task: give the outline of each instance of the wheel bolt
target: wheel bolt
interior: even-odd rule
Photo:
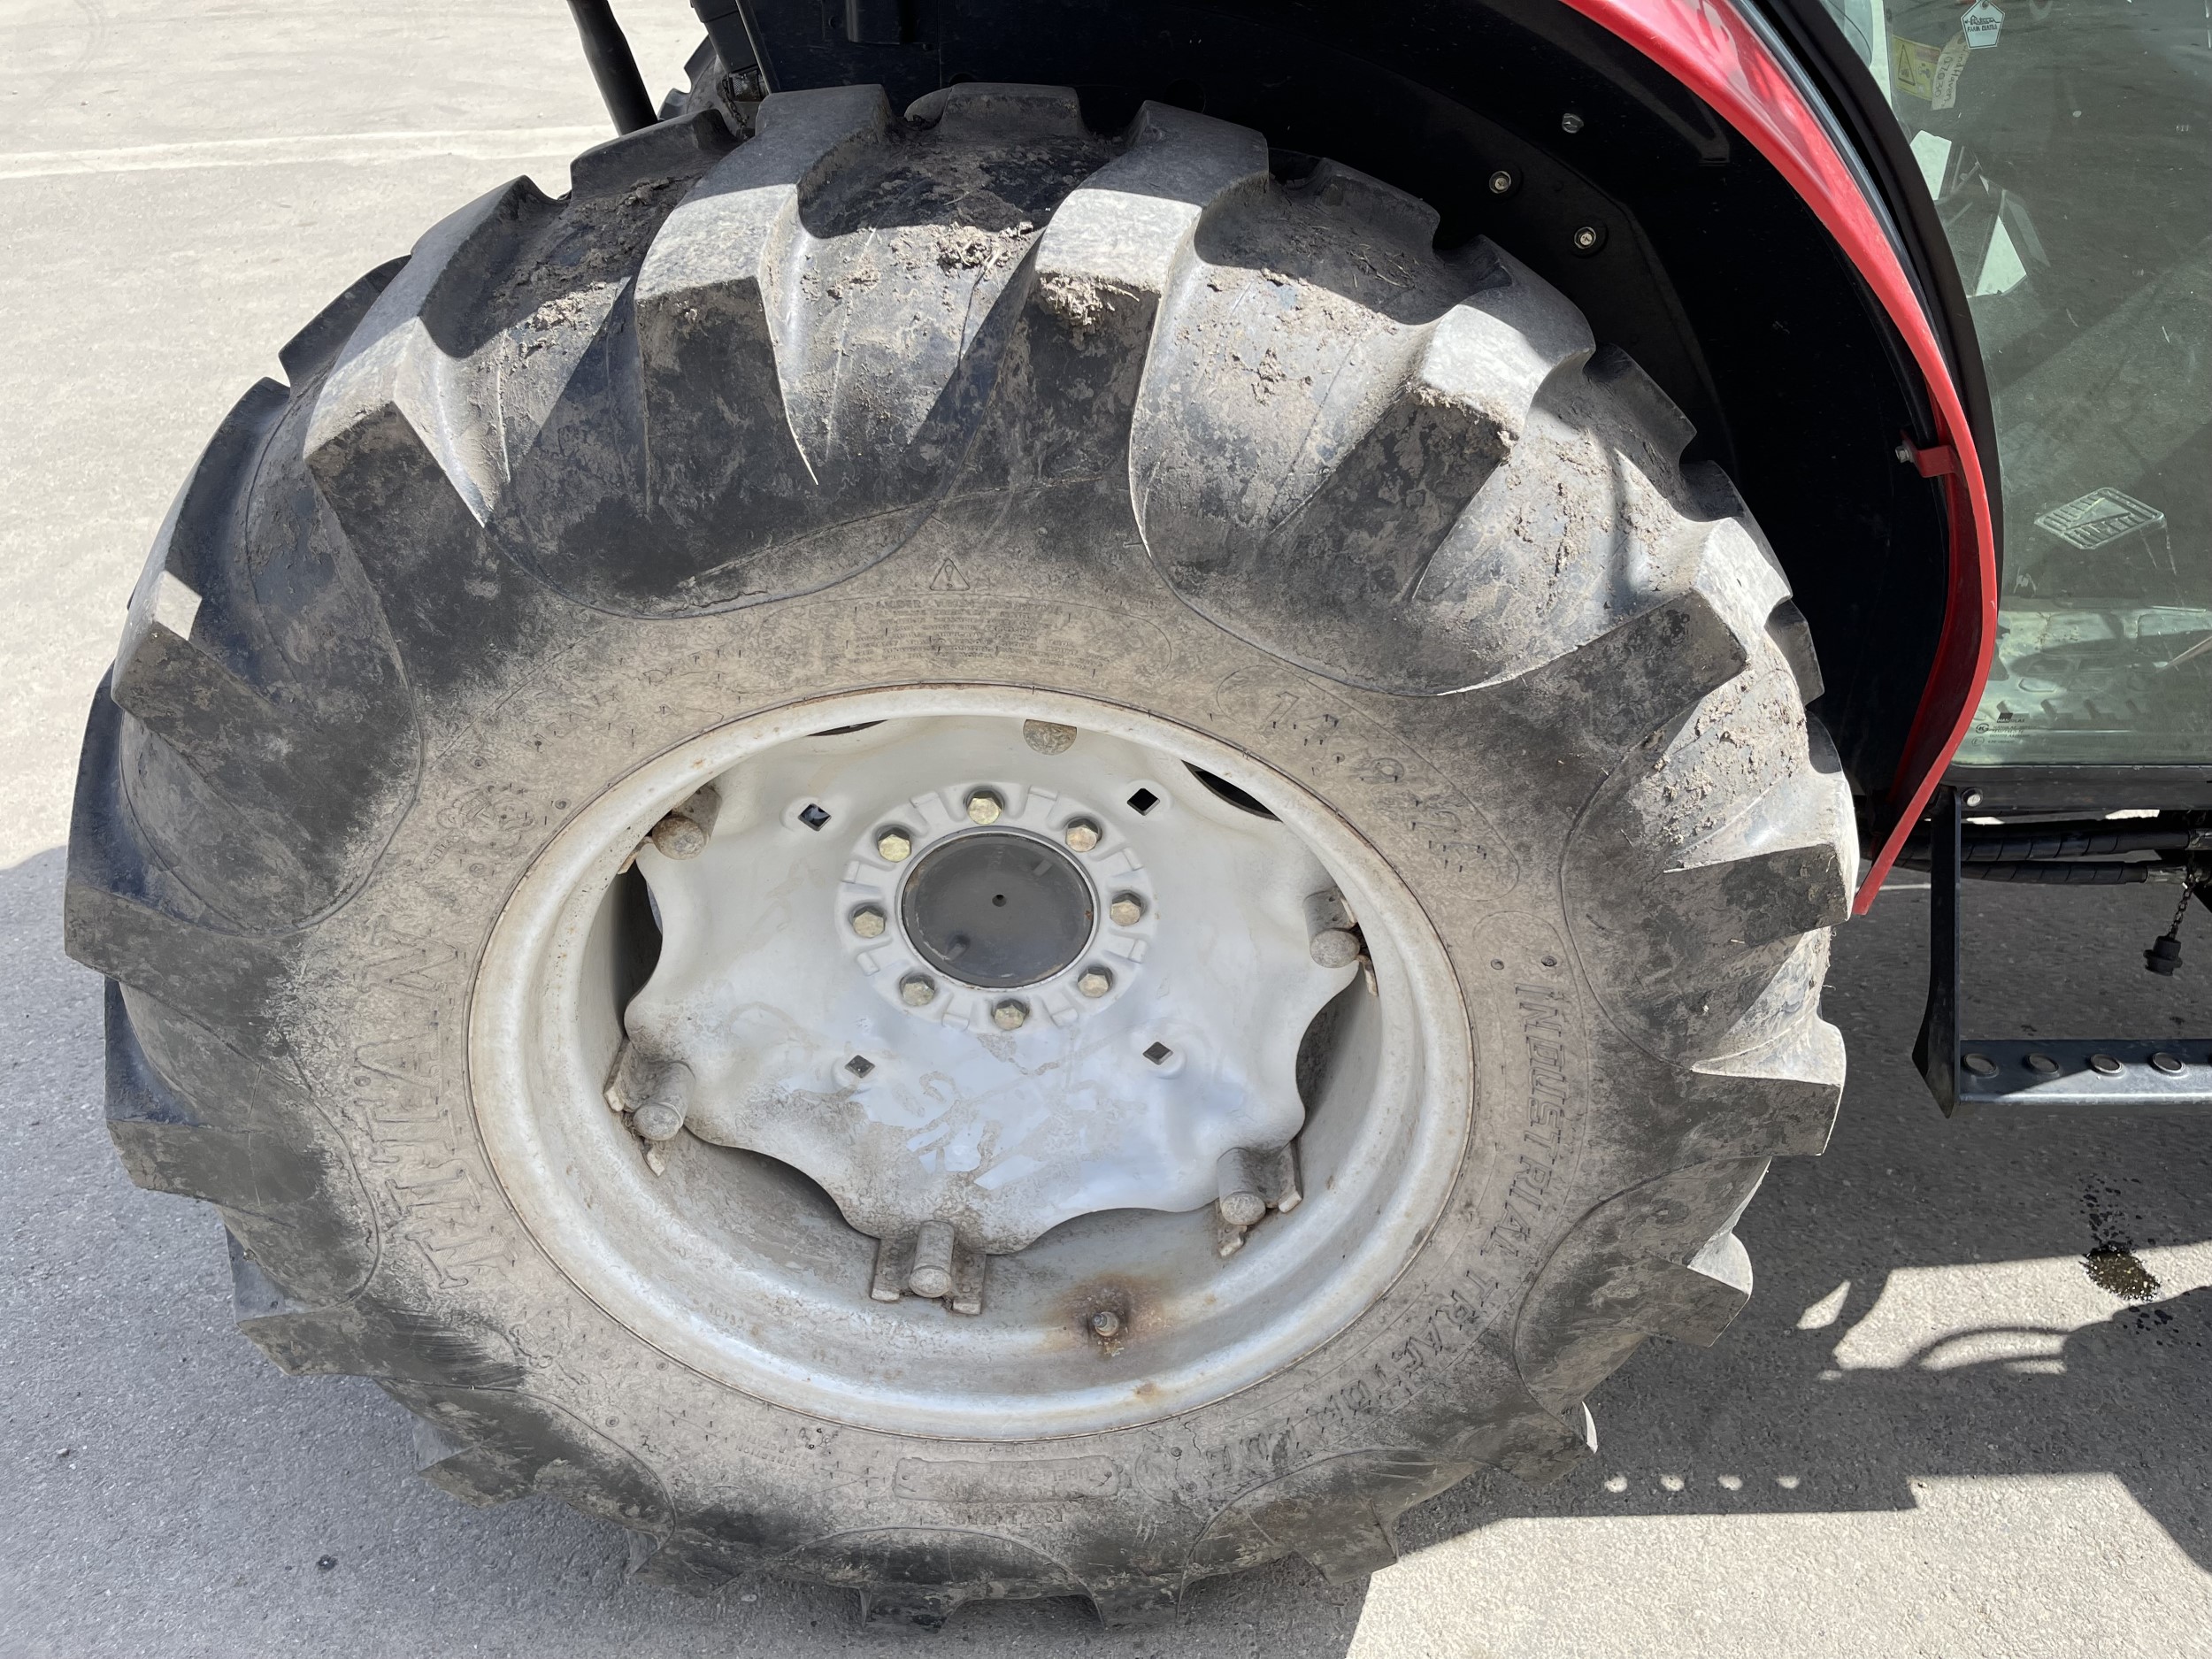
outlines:
[[[910,837],[903,830],[890,828],[879,832],[875,844],[878,854],[889,863],[901,863],[911,855],[912,844]]]
[[[1123,1325],[1119,1315],[1110,1310],[1102,1310],[1093,1314],[1087,1323],[1091,1331],[1101,1339],[1110,1339],[1118,1334]]]
[[[1002,1030],[1011,1031],[1018,1029],[1025,1024],[1029,1011],[1026,1004],[1018,999],[1008,999],[1000,1002],[993,1008],[993,1019],[995,1025]]]
[[[967,814],[972,822],[980,826],[986,826],[996,822],[1003,812],[1004,802],[995,791],[977,790],[969,795],[966,802]]]
[[[1101,967],[1094,967],[1085,971],[1077,982],[1077,988],[1083,996],[1094,999],[1104,996],[1112,988],[1113,979],[1110,972]]]
[[[915,974],[908,977],[902,981],[900,988],[902,1001],[905,1005],[916,1008],[926,1007],[934,1001],[938,991],[935,982],[926,975]]]
[[[687,1114],[693,1075],[687,1065],[674,1064],[663,1068],[655,1078],[645,1100],[637,1106],[631,1119],[637,1133],[649,1142],[657,1144],[666,1142],[681,1132]]]
[[[1025,741],[1033,751],[1045,755],[1056,755],[1064,752],[1071,746],[1079,733],[1075,727],[1059,723],[1025,719],[1022,729]]]
[[[686,860],[697,856],[708,846],[709,833],[705,827],[681,813],[672,812],[662,818],[649,833],[652,844],[664,856],[677,860]]]
[[[923,1225],[917,1238],[913,1263],[908,1278],[908,1288],[918,1296],[933,1299],[948,1295],[953,1286],[953,1253],[956,1240],[953,1229],[944,1221],[933,1220]]]
[[[1064,831],[1064,841],[1070,849],[1078,852],[1087,852],[1095,848],[1101,841],[1101,832],[1097,825],[1087,819],[1077,819],[1070,823]]]
[[[1233,1148],[1221,1156],[1217,1164],[1217,1210],[1220,1219],[1233,1226],[1249,1227],[1264,1217],[1268,1207],[1257,1157],[1249,1148]]]
[[[1327,929],[1314,934],[1310,942],[1310,953],[1312,960],[1319,966],[1333,970],[1347,966],[1358,959],[1363,950],[1359,935],[1341,929]]]
[[[1141,901],[1135,895],[1123,894],[1116,896],[1109,907],[1109,918],[1115,925],[1125,927],[1133,926],[1142,918],[1144,911]]]
[[[850,926],[855,934],[864,939],[874,939],[881,936],[886,932],[887,919],[884,911],[870,905],[856,910],[850,918]]]

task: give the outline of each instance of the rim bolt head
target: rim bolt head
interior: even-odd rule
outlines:
[[[1316,964],[1326,969],[1335,970],[1347,966],[1358,959],[1363,949],[1358,935],[1341,929],[1327,929],[1314,934],[1310,942],[1310,955]]]
[[[696,857],[708,845],[709,833],[702,825],[680,813],[672,812],[657,822],[649,833],[649,841],[664,856],[680,861]]]
[[[1101,841],[1101,831],[1095,824],[1087,819],[1078,819],[1070,823],[1064,831],[1064,841],[1070,849],[1078,852],[1087,852],[1095,848]]]
[[[1112,988],[1113,981],[1111,974],[1103,968],[1094,967],[1087,970],[1077,981],[1077,988],[1083,996],[1094,999],[1104,996]]]
[[[1110,1310],[1102,1310],[1093,1314],[1088,1322],[1089,1329],[1101,1339],[1111,1339],[1120,1332],[1122,1325],[1120,1316]]]
[[[870,905],[856,910],[850,918],[851,931],[857,936],[865,939],[874,939],[882,936],[887,928],[887,919],[883,910]]]
[[[902,830],[894,828],[881,831],[878,834],[875,844],[878,854],[887,861],[894,864],[902,862],[910,856],[912,846],[910,837]]]
[[[1125,927],[1133,926],[1142,918],[1144,913],[1141,901],[1133,895],[1124,894],[1117,896],[1109,906],[1109,918],[1115,925]]]
[[[1042,755],[1057,755],[1071,748],[1078,734],[1077,728],[1064,724],[1035,720],[1024,720],[1022,730],[1025,741],[1033,750]]]
[[[1029,1012],[1026,1003],[1016,999],[1006,999],[995,1005],[992,1016],[994,1023],[999,1029],[1009,1031],[1019,1029],[1026,1023]]]
[[[926,975],[915,974],[908,977],[901,982],[900,991],[902,1002],[907,1006],[916,1008],[926,1007],[934,1001],[937,995],[937,987],[934,981]]]
[[[1494,195],[1502,196],[1509,193],[1514,187],[1515,180],[1510,171],[1501,168],[1489,174],[1488,188]]]
[[[995,791],[977,790],[969,795],[966,802],[967,815],[972,822],[980,826],[987,826],[997,821],[1004,810],[1003,801]]]

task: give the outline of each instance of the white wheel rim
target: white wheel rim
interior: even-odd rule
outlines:
[[[1464,1149],[1471,1098],[1467,1019],[1440,944],[1411,895],[1372,849],[1316,799],[1236,750],[1162,718],[1055,694],[966,686],[854,693],[772,710],[709,733],[639,769],[577,815],[525,875],[493,932],[471,1010],[471,1066],[477,1114],[500,1181],[540,1244],[593,1302],[666,1355],[741,1390],[810,1414],[882,1429],[966,1438],[1025,1439],[1101,1432],[1185,1411],[1261,1381],[1328,1340],[1378,1300],[1409,1259],[1446,1199]],[[1159,1032],[1189,1078],[1146,1081],[1153,1104],[1063,1163],[1000,1183],[1002,1202],[886,1150],[852,1151],[830,1122],[812,1124],[813,1142],[778,1137],[785,1113],[703,1112],[657,1174],[603,1094],[624,1033],[614,980],[611,890],[648,829],[711,778],[729,798],[706,855],[683,863],[637,852],[689,971],[638,1002],[640,1045],[687,1031],[704,1101],[759,1098],[715,1070],[718,1056],[758,1056],[731,1010],[757,1002],[747,962],[764,951],[803,984],[784,1012],[828,992],[821,1030],[799,1034],[847,1143],[870,1133],[863,1082],[831,1072],[859,1029],[889,1072],[936,1069],[946,1056],[1069,1042],[1155,1074],[1137,1040]],[[1046,840],[1081,816],[1104,832],[1087,868],[1102,901],[1126,890],[1143,909],[1133,926],[1101,924],[1061,970],[1014,993],[1033,1013],[1011,1036],[988,1025],[997,991],[943,986],[929,1009],[902,1007],[895,987],[914,968],[915,944],[897,925],[864,941],[842,925],[857,905],[895,906],[902,876],[851,845],[894,816],[915,832],[914,857],[982,831]],[[1291,872],[1252,902],[1261,919],[1245,929],[1279,954],[1302,884],[1333,882],[1364,926],[1373,971],[1284,968],[1256,1007],[1248,984],[1191,986],[1203,954],[1179,945],[1224,923],[1181,863],[1216,867],[1239,845]],[[979,1315],[963,1317],[932,1301],[872,1299],[879,1249],[845,1215],[889,1237],[950,1202],[965,1233],[995,1250]],[[1221,1260],[1210,1175],[1219,1148],[1297,1133],[1306,1202],[1254,1227],[1244,1249]],[[776,847],[839,848],[837,879],[803,889],[780,924],[735,935],[670,913],[697,903],[703,917]],[[1317,1009],[1347,981],[1337,1042],[1311,1083],[1311,1110],[1280,1097],[1282,1002],[1302,990]],[[1267,1099],[1190,1104],[1239,1022],[1272,1033],[1228,1071]],[[1097,757],[1088,769],[1007,742],[1025,719],[1073,726]],[[1279,822],[1263,826],[1209,792],[1185,767],[1200,767],[1265,803]],[[981,785],[1004,799],[1002,822],[981,827],[955,817],[964,794]],[[1088,1000],[1073,981],[1102,964],[1117,969],[1112,991]],[[1159,815],[1148,826],[1122,787],[1140,770]],[[791,816],[818,800],[830,821],[814,831]],[[1065,787],[1110,776],[1115,792]]]

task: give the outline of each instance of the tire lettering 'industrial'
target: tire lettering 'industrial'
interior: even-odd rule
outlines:
[[[1514,987],[1529,1075],[1528,1110],[1501,1217],[1490,1230],[1488,1242],[1514,1256],[1524,1254],[1534,1236],[1563,1153],[1571,1090],[1566,1064],[1570,999],[1555,987],[1523,982]]]

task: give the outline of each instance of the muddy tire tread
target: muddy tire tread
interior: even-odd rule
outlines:
[[[871,1617],[932,1626],[975,1597],[1082,1594],[1114,1624],[1171,1611],[1189,1579],[1295,1551],[1337,1579],[1388,1563],[1397,1517],[1486,1463],[1547,1479],[1588,1452],[1588,1395],[1646,1338],[1714,1341],[1751,1288],[1734,1225],[1771,1157],[1819,1150],[1842,1086],[1841,1041],[1816,1011],[1827,930],[1842,918],[1855,856],[1847,788],[1813,716],[1818,668],[1778,565],[1724,478],[1680,462],[1691,430],[1661,390],[1502,248],[1434,254],[1432,211],[1334,163],[1286,188],[1258,134],[1153,104],[1118,138],[1087,133],[1071,92],[969,85],[896,117],[873,88],[772,97],[741,146],[714,114],[682,115],[589,153],[560,202],[519,180],[465,208],[342,293],[282,350],[291,386],[257,385],[216,434],[152,552],[113,674],[90,719],[70,855],[69,949],[108,978],[109,1124],[134,1180],[223,1208],[242,1329],[288,1371],[371,1375],[417,1414],[426,1478],[475,1504],[548,1492],[641,1532],[643,1576],[697,1589],[766,1567],[850,1587]],[[797,1509],[737,1522],[684,1506],[638,1455],[531,1390],[534,1360],[498,1332],[382,1302],[373,1285],[388,1214],[293,1064],[287,1031],[297,943],[369,881],[426,754],[449,748],[488,680],[480,641],[513,657],[552,650],[579,612],[677,619],[766,603],[867,571],[979,471],[1021,483],[1103,476],[1123,465],[1158,580],[1228,634],[1343,686],[1419,697],[1511,687],[1536,809],[1572,818],[1562,889],[1577,968],[1606,1015],[1598,1050],[1660,1068],[1650,1110],[1591,1154],[1601,1192],[1549,1251],[1510,1335],[1525,1401],[1455,1437],[1338,1456],[1232,1496],[1178,1555],[1088,1563],[1073,1580],[1008,1543],[934,1557],[883,1541],[810,1540]],[[1035,222],[966,237],[940,226],[930,257],[859,280],[871,252],[848,234],[904,175],[986,167],[996,188],[1040,193]],[[1618,503],[1546,504],[1594,456],[1620,462]],[[1320,377],[1330,388],[1306,427],[1275,419],[1267,403]],[[1233,260],[1294,231],[1304,277]],[[606,522],[656,533],[652,557],[611,562]],[[1297,302],[1249,324],[1236,302],[1289,290]],[[187,632],[163,618],[180,585],[197,603]],[[589,280],[562,284],[560,259],[580,248]],[[826,352],[816,325],[834,314],[845,347]]]

